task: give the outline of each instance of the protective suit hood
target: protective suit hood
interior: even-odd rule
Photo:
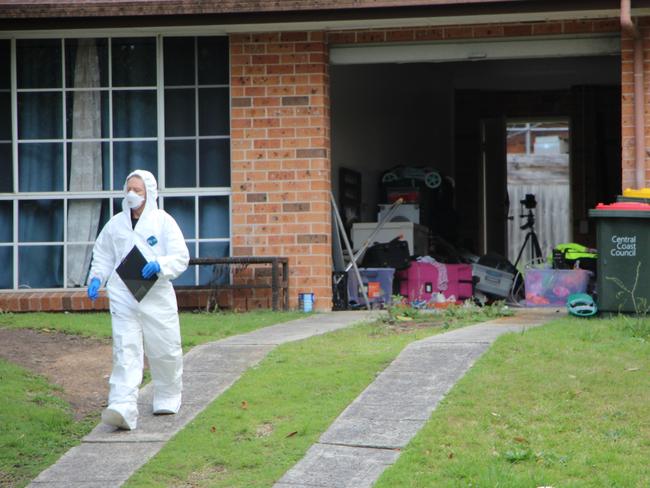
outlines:
[[[151,172],[144,170],[136,169],[127,176],[124,185],[124,192],[126,195],[127,181],[133,176],[139,176],[144,181],[146,192],[146,198],[145,207],[141,216],[142,219],[147,213],[158,209],[157,202],[158,195],[157,186],[157,182],[154,176]],[[122,208],[130,220],[131,210],[128,206],[125,197],[122,202]]]

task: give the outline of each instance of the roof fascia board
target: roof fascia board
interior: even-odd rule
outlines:
[[[617,34],[602,35],[593,35],[555,36],[547,36],[481,40],[426,42],[428,43],[381,45],[356,45],[332,47],[330,51],[330,64],[335,65],[350,65],[388,63],[410,63],[472,61],[564,57],[571,56],[620,55],[620,38]]]
[[[426,27],[438,27],[452,25],[475,25],[497,23],[535,22],[565,20],[593,20],[619,17],[620,13],[618,9],[609,9],[605,10],[582,10],[557,12],[521,13],[490,15],[447,16],[381,19],[329,20],[316,21],[224,24],[194,25],[168,25],[133,27],[96,28],[82,27],[77,28],[53,29],[0,30],[0,38],[42,38],[50,36],[61,37],[95,37],[129,35],[224,35],[238,33],[280,32],[301,31],[334,31]],[[633,16],[650,16],[650,7],[633,10]]]

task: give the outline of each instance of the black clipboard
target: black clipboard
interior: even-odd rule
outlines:
[[[139,303],[146,295],[159,277],[155,274],[149,278],[142,278],[142,269],[148,262],[135,244],[133,247],[118,266],[116,271],[122,280]]]

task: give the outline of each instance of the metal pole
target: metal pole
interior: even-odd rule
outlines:
[[[351,263],[348,264],[345,270],[347,272],[351,268],[353,263],[360,259],[381,229],[386,222],[388,222],[395,212],[398,206],[404,201],[401,197],[395,201],[389,209],[389,210],[378,223],[376,227],[368,238],[366,239],[357,252],[352,258]]]
[[[342,235],[347,251],[351,257],[353,256],[352,249],[346,233],[344,225],[341,218],[333,195],[330,190],[330,195],[331,201],[335,216],[340,232]],[[365,301],[367,309],[371,310],[370,303],[365,288],[363,287],[363,283],[361,275],[354,259],[351,264],[359,284],[361,285],[361,291]]]

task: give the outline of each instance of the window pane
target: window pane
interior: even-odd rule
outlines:
[[[4,289],[13,288],[13,248],[9,246],[0,246],[0,268],[3,272],[0,272],[0,288]]]
[[[13,242],[13,202],[9,201],[0,201],[0,242]]]
[[[63,191],[63,143],[23,143],[18,145],[18,166],[19,188],[19,192],[55,191]]]
[[[94,141],[80,141],[67,144],[67,171],[68,179],[66,187],[68,191],[88,191],[109,190],[109,162],[108,153],[110,145],[108,142],[103,143]],[[75,164],[75,171],[81,171],[78,175],[73,175],[72,162],[74,161],[80,163],[79,165]],[[90,162],[94,162],[92,167]]]
[[[13,177],[12,154],[12,147],[10,143],[2,143],[0,146],[0,174],[3,176],[0,179],[0,193],[7,192],[13,192]]]
[[[99,233],[106,224],[114,214],[120,212],[121,208],[122,198],[114,199],[117,207],[115,211],[113,209],[111,205],[111,199],[101,199],[101,210],[99,218],[99,223],[97,227],[97,231],[96,235],[92,237],[93,242]],[[72,241],[68,235],[68,242]]]
[[[174,89],[172,90],[165,90],[165,135],[171,137],[194,136],[196,131],[195,125],[195,93],[193,89]]]
[[[81,242],[92,242],[96,239],[103,224],[102,220],[108,205],[108,200],[96,199],[70,199],[68,202],[67,215],[68,213],[66,242],[70,243]]]
[[[58,139],[62,137],[62,114],[61,93],[57,92],[38,92],[36,93],[19,93],[17,98],[18,102],[18,139]]]
[[[150,171],[155,175],[157,174],[157,143],[154,141],[132,141],[127,142],[116,142],[113,144],[114,162],[114,189],[123,191],[125,180],[129,173],[136,169],[142,169]]]
[[[0,140],[10,141],[12,139],[11,116],[11,98],[9,92],[0,92]]]
[[[229,206],[228,197],[199,197],[199,238],[225,238],[229,237]]]
[[[19,242],[59,242],[63,240],[63,201],[59,200],[25,200],[19,202]]]
[[[199,266],[199,285],[218,284],[224,284],[229,282],[229,266],[215,266]],[[199,257],[229,257],[229,242],[207,242],[199,244]]]
[[[229,64],[228,45],[228,41],[227,37],[198,37],[198,81],[200,85],[213,84],[229,84],[229,73],[228,68]]]
[[[19,267],[19,288],[50,288],[61,287],[63,282],[63,250],[62,246],[21,246],[18,251]]]
[[[10,47],[11,45],[9,40],[0,40],[0,89],[10,89]]]
[[[165,211],[169,213],[177,222],[185,238],[190,239],[195,238],[195,216],[194,197],[188,197],[176,198],[174,197],[165,197],[164,204]]]
[[[155,137],[157,130],[156,94],[154,90],[139,91],[121,91],[113,92],[113,133],[114,137]]]
[[[228,139],[215,139],[213,140],[200,140],[199,144],[200,184],[201,187],[226,187],[230,186],[230,145]]]
[[[61,62],[61,41],[58,39],[32,39],[28,40],[16,40],[17,88],[60,88],[62,84],[61,73],[62,75]]]
[[[167,188],[190,187],[196,187],[196,159],[195,155],[196,149],[196,145],[193,139],[188,141],[166,141],[165,146],[165,184]]]
[[[173,282],[175,287],[180,286],[195,286],[195,278],[196,266],[188,266],[188,268],[177,278]],[[190,260],[195,257],[195,249],[194,242],[190,242],[186,241],[190,256]]]
[[[165,86],[191,85],[195,85],[195,68],[194,45],[195,38],[191,37],[189,38],[165,38],[163,42],[164,58],[164,82]]]
[[[93,244],[79,245],[81,244],[76,244],[67,246],[67,278],[66,283],[68,287],[78,287],[86,285],[92,254]]]
[[[126,38],[112,39],[112,66],[113,86],[156,86],[156,49],[155,38],[148,38]]]
[[[229,100],[227,88],[211,88],[209,89],[199,89],[199,135],[203,136],[208,135],[225,135],[229,134]]]
[[[109,93],[97,91],[66,92],[66,127],[67,137],[76,139],[99,138],[109,138]]]
[[[108,86],[108,43],[107,39],[65,39],[65,46],[66,72],[66,86],[72,88]]]

